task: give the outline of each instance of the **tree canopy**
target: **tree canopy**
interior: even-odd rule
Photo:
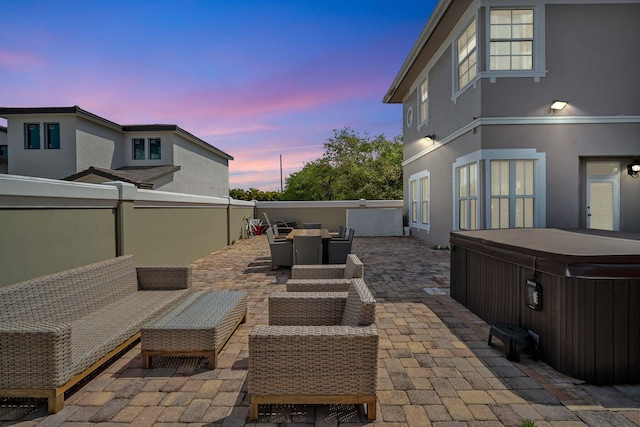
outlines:
[[[400,135],[389,141],[383,134],[371,138],[368,133],[360,134],[348,127],[339,130],[334,130],[332,135],[324,144],[324,152],[322,157],[305,164],[301,170],[292,174],[287,178],[284,192],[269,191],[265,192],[255,188],[245,190],[237,188],[230,190],[229,195],[235,199],[264,201],[293,200],[313,201],[318,200],[356,200],[360,199],[377,200],[399,200],[403,198],[403,188],[402,167],[403,149]]]
[[[356,200],[360,199],[377,200],[388,199],[392,200],[403,199],[402,166],[402,145],[400,135],[389,141],[383,134],[371,138],[367,133],[362,135],[347,127],[340,130],[334,130],[334,135],[324,143],[324,153],[322,158],[308,163],[298,172],[291,174],[287,180],[285,189],[281,196],[281,200]]]

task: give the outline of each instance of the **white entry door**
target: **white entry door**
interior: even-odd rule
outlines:
[[[594,176],[587,177],[587,228],[593,229],[619,231],[619,176],[610,175],[606,176]]]

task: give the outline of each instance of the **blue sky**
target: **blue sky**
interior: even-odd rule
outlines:
[[[230,164],[230,188],[280,189],[279,155],[283,158],[284,178],[322,155],[322,144],[338,129],[349,127],[360,133],[385,134],[389,139],[402,133],[401,105],[383,105],[382,99],[438,1],[434,0],[247,1],[196,0],[148,1],[36,1],[24,0],[3,2],[0,35],[0,107],[77,106],[120,124],[174,123],[236,158]]]

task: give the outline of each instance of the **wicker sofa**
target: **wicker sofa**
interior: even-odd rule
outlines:
[[[376,420],[376,406],[377,368],[379,339],[375,323],[375,301],[362,278],[352,279],[349,292],[289,292],[272,294],[269,299],[269,326],[255,326],[249,336],[249,372],[250,420],[259,419],[259,404],[366,404],[368,420]]]
[[[291,268],[291,277],[286,284],[286,290],[289,292],[348,292],[352,278],[362,278],[364,274],[364,266],[360,259],[354,254],[348,254],[346,260],[346,264],[302,265],[296,265]]]
[[[191,267],[135,267],[132,256],[127,255],[0,288],[0,396],[48,398],[49,413],[56,413],[63,408],[64,392],[139,338],[141,325],[149,319],[180,300],[191,290]]]

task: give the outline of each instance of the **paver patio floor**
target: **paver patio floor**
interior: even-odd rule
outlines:
[[[640,425],[640,386],[594,387],[561,375],[542,362],[523,355],[520,364],[507,361],[497,340],[495,349],[486,345],[489,326],[449,296],[449,251],[434,250],[418,238],[355,238],[352,249],[365,263],[365,278],[377,300],[377,324],[380,336],[377,425],[382,426],[519,426],[526,419],[534,420],[536,426],[614,426]],[[267,297],[271,292],[282,291],[290,273],[288,269],[271,271],[266,236],[257,236],[208,255],[194,262],[194,285],[196,289],[245,290],[249,295],[247,323],[241,325],[221,352],[218,369],[207,370],[206,359],[170,357],[159,358],[150,370],[142,369],[139,344],[127,351],[106,368],[67,394],[64,408],[59,414],[46,416],[46,401],[0,399],[0,425],[79,426],[89,425],[226,426],[256,425],[261,426],[360,426],[369,424],[361,407],[352,405],[312,406],[285,405],[261,406],[259,423],[248,423],[247,369],[248,365],[248,334],[254,325],[267,323]]]

